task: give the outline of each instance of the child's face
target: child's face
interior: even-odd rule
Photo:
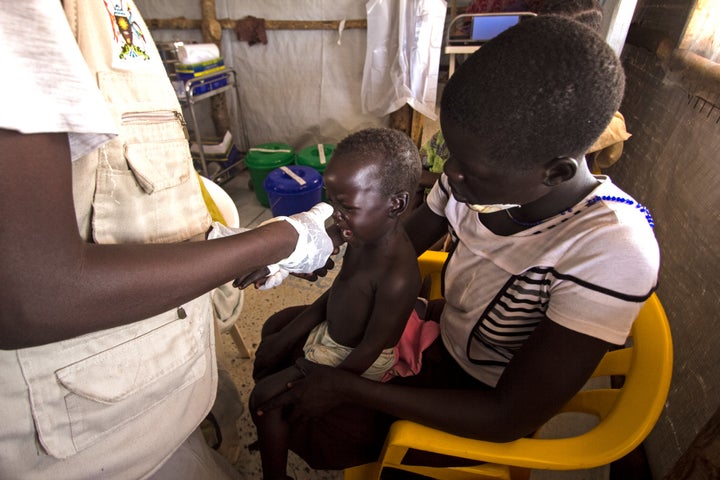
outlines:
[[[392,205],[389,197],[381,193],[378,188],[379,179],[377,169],[372,163],[360,158],[338,158],[334,157],[324,173],[324,180],[328,198],[334,209],[333,218],[336,224],[341,230],[344,240],[351,244],[359,244],[370,243],[382,237],[387,231],[392,219],[389,212]]]
[[[542,182],[545,174],[542,166],[528,170],[517,171],[510,168],[502,170],[490,167],[491,163],[483,157],[483,139],[466,133],[464,129],[458,128],[453,120],[443,117],[442,129],[450,155],[444,166],[444,172],[447,176],[454,196],[460,202],[479,205],[502,204],[516,204],[523,205],[538,199],[547,193],[547,186]]]

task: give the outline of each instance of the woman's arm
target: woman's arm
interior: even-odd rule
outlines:
[[[511,361],[494,390],[449,390],[407,387],[370,381],[340,370],[314,364],[301,359],[296,363],[307,377],[294,383],[288,391],[261,406],[264,411],[292,403],[298,415],[316,416],[341,403],[361,404],[397,417],[414,421],[455,434],[483,440],[505,442],[530,434],[555,414],[583,386],[609,346],[606,342],[573,331],[545,319]]]
[[[420,255],[437,242],[443,235],[447,233],[447,221],[444,217],[437,215],[424,203],[411,213],[404,223],[405,229],[415,248],[416,254]]]
[[[48,343],[140,320],[178,306],[223,283],[266,265],[279,261],[292,253],[299,234],[286,222],[276,222],[240,235],[211,241],[158,245],[98,245],[85,243],[79,235],[73,206],[71,168],[67,134],[26,134],[0,129],[0,148],[3,172],[0,176],[0,213],[2,220],[0,231],[0,286],[0,348],[13,349]]]

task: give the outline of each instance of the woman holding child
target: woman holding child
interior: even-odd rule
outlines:
[[[300,359],[295,363],[305,377],[291,383],[286,391],[257,408],[264,411],[291,406],[293,423],[290,446],[314,468],[339,469],[376,460],[389,425],[396,418],[408,419],[460,435],[492,441],[508,441],[533,433],[582,387],[608,348],[624,342],[639,309],[655,288],[659,265],[659,251],[648,211],[606,177],[591,175],[583,156],[620,107],[625,78],[619,60],[607,44],[589,28],[566,18],[543,16],[525,21],[492,40],[467,60],[446,84],[441,104],[441,125],[450,155],[442,175],[423,204],[407,220],[406,227],[418,255],[449,231],[454,242],[443,278],[444,301],[430,302],[425,319],[439,321],[441,335],[423,355],[423,370],[415,376],[380,384],[349,372]]]

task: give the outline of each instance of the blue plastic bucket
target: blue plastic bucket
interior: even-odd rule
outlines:
[[[271,210],[274,216],[287,216],[306,211],[321,201],[323,184],[322,175],[311,167],[298,165],[288,165],[272,170],[264,180],[264,189],[267,194]]]
[[[269,173],[273,170],[279,167],[294,164],[296,154],[290,145],[284,143],[274,142],[272,143],[267,143],[250,148],[245,158],[245,163],[250,174],[252,184],[256,197],[261,204],[266,207],[270,206],[267,194],[263,187],[264,181]]]

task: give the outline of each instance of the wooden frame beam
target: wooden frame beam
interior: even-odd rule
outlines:
[[[339,20],[265,20],[265,30],[338,30],[342,21]],[[146,20],[147,26],[151,29],[178,29],[183,30],[198,29],[202,29],[203,20],[188,19],[184,17],[175,17],[177,18],[159,19],[150,19]],[[367,29],[367,20],[363,19],[351,19],[345,21],[343,29]],[[216,20],[223,29],[234,29],[237,20],[229,19],[220,19]]]

